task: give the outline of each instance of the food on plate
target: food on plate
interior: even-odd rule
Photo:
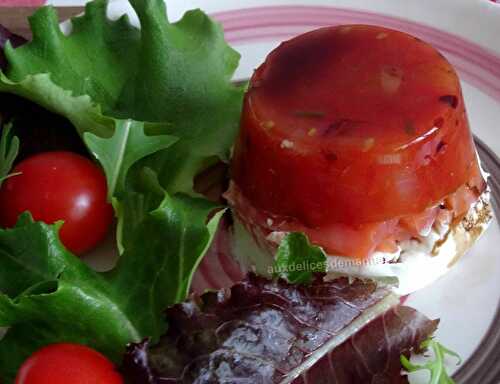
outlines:
[[[407,377],[401,374],[400,355],[409,356],[412,351],[418,351],[422,342],[432,335],[438,324],[436,320],[430,320],[411,308],[399,305],[399,299],[387,290],[379,287],[374,283],[357,280],[351,283],[345,277],[325,283],[320,275],[308,286],[291,285],[282,280],[273,282],[251,275],[228,290],[210,292],[169,309],[167,313],[170,320],[169,330],[157,346],[146,342],[130,346],[123,365],[124,375],[136,384],[154,384],[166,382],[209,383],[249,382],[256,383],[329,383],[344,384],[377,382],[392,383],[408,383]]]
[[[6,327],[0,342],[0,379],[7,384],[20,380],[42,380],[58,371],[50,368],[64,354],[66,367],[105,373],[96,381],[122,380],[113,367],[124,369],[123,380],[135,380],[137,384],[167,382],[234,382],[331,382],[335,377],[346,383],[384,380],[396,383],[409,382],[401,370],[414,371],[421,368],[409,362],[410,354],[429,348],[436,350],[436,361],[423,366],[447,380],[442,356],[449,352],[431,338],[439,322],[400,304],[400,297],[378,281],[325,275],[328,251],[338,243],[321,244],[312,228],[321,229],[332,220],[352,220],[343,226],[357,226],[357,230],[341,232],[349,241],[360,239],[359,232],[398,236],[384,242],[387,248],[401,240],[399,232],[420,231],[439,215],[432,210],[421,215],[421,208],[465,178],[462,193],[448,194],[442,202],[457,221],[485,188],[475,156],[458,86],[452,73],[444,76],[434,65],[422,66],[422,73],[433,67],[426,92],[439,94],[439,107],[424,97],[418,110],[408,109],[411,123],[400,134],[401,163],[419,162],[439,136],[443,169],[428,171],[440,175],[451,168],[454,159],[470,166],[442,182],[436,192],[417,183],[419,195],[408,203],[394,199],[393,211],[361,205],[354,216],[348,203],[309,212],[302,191],[312,197],[322,195],[306,188],[284,191],[269,183],[272,204],[281,204],[272,217],[264,217],[269,227],[291,207],[297,210],[293,227],[274,232],[270,279],[232,269],[230,275],[244,279],[229,289],[189,297],[195,273],[211,245],[226,246],[227,233],[216,230],[231,227],[231,216],[220,198],[221,184],[206,182],[207,188],[198,188],[204,177],[223,178],[224,170],[215,164],[229,161],[244,104],[243,130],[235,150],[232,187],[227,195],[236,213],[236,229],[265,208],[242,201],[263,196],[245,196],[243,172],[253,171],[241,162],[249,155],[257,170],[271,153],[263,152],[262,160],[254,150],[260,146],[286,152],[286,160],[271,159],[285,171],[298,163],[293,155],[299,148],[305,164],[313,165],[312,179],[304,179],[304,187],[329,173],[306,154],[319,143],[333,149],[336,140],[325,138],[318,141],[322,121],[336,111],[317,109],[330,105],[328,93],[312,92],[311,105],[302,105],[288,117],[292,126],[277,125],[286,114],[271,103],[260,105],[264,112],[278,113],[260,132],[249,123],[248,103],[260,85],[255,76],[244,105],[245,86],[231,82],[240,57],[224,40],[222,27],[199,10],[190,11],[175,24],[168,21],[163,0],[130,0],[141,27],[133,27],[126,17],[108,20],[105,0],[88,2],[85,14],[72,20],[71,33],[62,34],[53,8],[43,7],[31,18],[33,40],[15,48],[22,40],[4,43],[13,35],[1,29],[0,114],[3,122],[0,146],[1,215],[8,216],[7,228],[0,228],[0,327]],[[117,216],[115,267],[105,271],[93,269],[89,260],[76,257],[77,247],[68,244],[57,217],[37,215],[51,210],[38,197],[62,192],[57,204],[72,200],[68,189],[84,180],[79,174],[83,167],[100,173],[99,201]],[[352,127],[348,115],[332,127],[343,139],[339,154],[327,153],[332,162],[357,153],[361,139],[367,156],[391,147],[395,139],[375,126]],[[377,82],[390,95],[406,87],[406,71],[411,66],[404,61],[392,68],[384,68]],[[244,135],[267,132],[296,133],[310,123],[306,136],[283,138],[276,149],[262,136],[249,147]],[[347,260],[366,260],[380,244],[359,241]],[[57,189],[46,182],[48,175],[78,165]],[[358,68],[370,94],[379,85],[369,76],[374,58]],[[373,39],[402,43],[410,38],[386,29]],[[286,77],[305,80],[291,54],[286,58],[293,72],[282,71]],[[419,41],[421,51],[445,67],[445,60]],[[406,101],[417,92],[410,86],[412,92],[391,104],[404,113]],[[434,109],[437,113],[435,131],[421,124]],[[105,215],[84,231],[86,240],[109,217]],[[355,26],[332,30],[352,36],[367,27]],[[389,113],[379,120],[396,132]],[[463,159],[452,158],[456,144],[463,148]],[[50,376],[49,381],[71,383],[63,375]],[[389,188],[402,178],[391,179],[392,171],[385,173]],[[34,109],[40,122],[22,118]],[[307,55],[297,59],[310,74]],[[387,224],[373,233],[373,220]],[[449,119],[458,121],[454,135],[449,128]],[[299,41],[308,51],[309,38],[298,37]],[[331,50],[323,50],[320,59],[330,59]],[[401,171],[394,157],[388,166]],[[364,114],[376,113],[369,102]],[[345,100],[351,100],[355,92],[349,88]],[[249,182],[256,180],[258,172],[249,173]],[[17,203],[24,196],[33,206]],[[365,158],[353,174],[358,178]],[[315,83],[308,82],[305,87],[314,91]],[[403,182],[401,193],[410,191]],[[409,58],[418,55],[409,48]],[[366,190],[375,196],[379,189]],[[100,367],[88,368],[97,360]],[[344,76],[347,86],[352,77]]]
[[[0,112],[3,122],[12,122],[12,135],[19,138],[20,144],[17,160],[21,162],[38,152],[73,149],[72,145],[57,148],[58,139],[76,134],[85,154],[94,158],[104,172],[107,184],[107,199],[112,203],[117,220],[116,265],[111,271],[98,272],[91,268],[92,258],[80,259],[61,245],[57,226],[33,221],[28,212],[22,214],[14,228],[0,228],[0,326],[9,328],[0,342],[0,378],[7,384],[12,383],[22,362],[42,346],[64,342],[84,344],[100,352],[116,363],[120,361],[126,345],[149,337],[156,343],[168,325],[163,313],[168,306],[184,300],[188,296],[194,273],[211,243],[224,207],[193,193],[193,180],[198,173],[220,159],[227,159],[238,130],[244,88],[231,82],[240,55],[225,42],[221,27],[200,10],[192,10],[174,24],[168,21],[164,1],[136,0],[130,1],[142,24],[140,29],[130,24],[126,17],[111,21],[106,16],[107,1],[97,0],[87,3],[85,15],[73,19],[71,34],[61,33],[55,10],[51,6],[40,8],[31,18],[33,40],[16,47],[0,29],[2,56],[5,60],[0,77]],[[29,126],[23,116],[32,111],[20,107],[30,103],[47,112]],[[52,130],[44,130],[53,120],[58,125]],[[0,166],[11,167],[0,157]]]
[[[348,25],[324,28],[301,35],[283,43],[271,53],[253,75],[244,102],[240,133],[236,143],[231,167],[232,179],[227,196],[235,218],[234,254],[245,268],[267,275],[277,246],[288,232],[303,232],[315,244],[320,245],[328,256],[327,266],[331,273],[374,278],[398,278],[398,293],[405,294],[426,286],[446,272],[455,261],[470,248],[487,227],[492,218],[486,181],[479,164],[470,130],[459,79],[452,66],[434,47],[405,33],[376,26]]]
[[[9,383],[24,360],[36,350],[46,345],[64,342],[84,344],[104,354],[116,363],[120,361],[125,347],[129,342],[138,342],[149,336],[155,343],[168,326],[163,314],[167,307],[185,299],[188,294],[193,273],[212,240],[220,215],[216,213],[207,223],[208,215],[218,207],[201,199],[195,199],[184,195],[166,198],[155,210],[149,213],[136,224],[133,238],[128,239],[127,246],[113,270],[106,272],[97,272],[62,246],[58,237],[58,226],[33,221],[28,214],[22,215],[15,228],[0,230],[0,327],[10,327],[0,343],[0,376]]]
[[[16,384],[88,384],[92,383],[105,384],[123,384],[123,379],[114,366],[108,359],[101,354],[85,346],[74,344],[54,344],[45,347],[36,352],[25,361],[21,367],[16,378]]]
[[[12,171],[14,176],[7,179],[0,188],[0,226],[6,228],[15,226],[20,214],[29,211],[34,219],[50,224],[60,221],[64,222],[60,230],[60,237],[63,244],[75,254],[80,255],[96,247],[105,237],[108,233],[113,219],[113,210],[107,199],[106,179],[102,172],[93,162],[86,158],[70,152],[45,152],[28,158],[16,165]]]

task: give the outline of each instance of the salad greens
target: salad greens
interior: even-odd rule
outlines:
[[[9,173],[18,154],[19,150],[19,139],[15,136],[11,137],[11,130],[12,126],[10,123],[2,126],[0,122],[0,188],[4,180],[11,176]]]
[[[284,278],[289,282],[293,284],[308,284],[312,282],[314,273],[319,272],[326,272],[326,257],[323,251],[320,247],[314,246],[310,243],[307,237],[302,233],[289,233],[283,240],[280,245],[276,256],[276,260],[273,267],[274,276]]]
[[[190,11],[177,23],[169,23],[163,0],[130,0],[141,22],[140,30],[130,24],[126,15],[113,22],[106,18],[106,0],[95,0],[87,5],[85,15],[73,19],[73,32],[67,37],[61,32],[55,12],[51,7],[40,8],[30,20],[33,32],[33,41],[16,49],[6,45],[5,53],[10,67],[0,79],[0,90],[22,96],[68,118],[82,135],[86,132],[108,139],[120,124],[117,119],[132,119],[138,121],[161,123],[146,129],[146,134],[175,136],[180,138],[175,144],[151,156],[145,163],[157,172],[160,184],[171,193],[179,192],[192,193],[193,178],[202,169],[217,158],[226,159],[237,132],[244,87],[232,85],[231,78],[238,64],[239,56],[225,41],[221,27],[199,10]],[[95,153],[99,159],[103,157],[103,153]],[[112,180],[114,174],[106,176]]]
[[[399,299],[372,281],[356,281],[351,283],[346,278],[325,282],[320,275],[309,285],[290,284],[283,281],[270,280],[250,274],[242,281],[231,288],[192,297],[185,303],[173,306],[167,312],[171,321],[168,331],[155,346],[147,341],[129,347],[123,363],[123,372],[130,382],[144,384],[177,383],[242,383],[277,384],[294,383],[329,384],[404,383],[407,377],[401,376],[400,351],[415,348],[436,330],[438,321],[431,320],[413,309],[398,305]]]
[[[84,133],[84,139],[87,146],[96,156],[103,168],[107,176],[108,186],[108,192],[110,200],[115,196],[123,196],[126,190],[125,181],[127,175],[132,165],[151,154],[169,147],[177,141],[177,137],[166,135],[149,136],[144,133],[144,123],[131,120],[125,120],[121,121],[117,120],[114,135],[109,138],[102,138],[89,132]]]
[[[107,1],[96,0],[87,4],[85,15],[72,19],[73,29],[68,37],[62,33],[54,10],[50,7],[41,8],[30,19],[34,40],[14,50],[8,43],[4,53],[10,65],[5,74],[0,74],[0,90],[21,96],[69,119],[105,170],[111,199],[118,213],[119,226],[118,239],[120,252],[124,247],[123,242],[130,238],[133,225],[128,219],[141,217],[156,207],[162,199],[143,188],[142,178],[146,169],[154,172],[158,184],[169,193],[183,192],[194,196],[193,179],[199,172],[219,159],[226,160],[237,132],[245,85],[232,85],[231,78],[238,64],[239,54],[226,44],[221,27],[199,10],[189,12],[177,23],[169,23],[163,0],[132,0],[131,4],[140,18],[141,30],[132,26],[126,15],[112,22],[106,16]],[[141,187],[140,196],[131,192],[139,183]]]
[[[195,193],[192,186],[195,176],[218,160],[227,160],[237,133],[245,84],[235,85],[231,82],[240,55],[224,42],[223,29],[200,10],[189,11],[176,23],[168,22],[164,0],[129,0],[140,20],[141,29],[131,25],[126,15],[113,21],[106,17],[107,1],[95,0],[87,4],[85,14],[72,20],[72,31],[67,36],[61,32],[55,10],[50,7],[40,8],[30,19],[34,40],[16,49],[8,43],[4,51],[8,66],[0,75],[0,92],[17,95],[69,120],[105,172],[109,195],[118,219],[117,235],[120,258],[115,268],[108,272],[96,272],[64,248],[57,235],[62,223],[51,225],[35,222],[28,213],[21,216],[15,228],[0,230],[0,327],[10,327],[0,344],[0,377],[10,383],[22,362],[39,347],[56,342],[73,342],[88,345],[119,361],[127,344],[149,338],[154,345],[168,328],[163,311],[171,305],[186,300],[194,273],[211,243],[223,211],[220,207]],[[285,238],[278,250],[274,275],[295,283],[312,283],[315,272],[326,272],[326,256],[319,247],[311,245],[304,234],[292,233]],[[7,177],[18,153],[20,144],[7,125],[2,129],[0,139],[0,184]],[[401,362],[409,370],[428,369],[441,380],[449,379],[436,362],[421,367],[412,365],[402,357]],[[429,340],[441,362],[445,353],[452,353]]]
[[[217,214],[206,224],[206,216],[216,207],[212,203],[185,195],[167,196],[157,209],[147,215],[135,232],[133,247],[127,248],[113,271],[102,273],[96,272],[66,250],[60,242],[57,233],[62,223],[50,226],[39,222],[33,222],[29,214],[25,214],[14,229],[0,230],[0,292],[0,326],[11,327],[6,336],[0,343],[0,377],[12,379],[21,363],[33,352],[44,345],[64,341],[81,343],[93,347],[118,362],[126,344],[133,341],[137,342],[148,336],[157,341],[167,325],[162,314],[165,308],[184,299],[188,292],[193,273],[212,239],[221,214]]]
[[[430,338],[421,343],[420,348],[422,350],[432,349],[434,355],[434,359],[422,365],[418,365],[412,364],[406,356],[402,355],[400,357],[402,365],[407,372],[414,372],[422,370],[428,370],[430,373],[430,379],[429,384],[455,384],[454,380],[450,377],[446,371],[445,364],[445,360],[446,354],[457,358],[458,362],[457,364],[461,364],[461,359],[458,354],[446,348],[442,344],[431,338]]]
[[[118,217],[118,245],[121,256],[115,269],[106,273],[95,272],[63,247],[58,238],[59,223],[52,225],[34,222],[28,214],[22,217],[14,229],[0,231],[0,327],[11,327],[0,343],[0,377],[12,380],[21,362],[42,345],[61,341],[87,344],[118,362],[127,343],[140,341],[147,336],[157,341],[167,326],[162,310],[187,298],[193,274],[211,242],[222,213],[212,214],[219,207],[193,192],[193,179],[203,169],[219,159],[226,160],[237,132],[244,88],[230,83],[240,56],[225,43],[221,27],[200,11],[189,11],[179,22],[172,24],[167,20],[164,2],[160,0],[131,0],[141,23],[141,29],[132,27],[126,15],[113,22],[106,18],[107,1],[95,0],[87,5],[85,15],[73,19],[73,31],[67,36],[61,32],[55,12],[51,7],[40,8],[30,20],[34,40],[16,49],[7,44],[5,52],[9,67],[0,76],[0,91],[22,97],[68,119],[102,166],[109,186],[109,196]],[[9,138],[7,129],[2,134],[2,174],[8,172],[19,146],[18,140]]]

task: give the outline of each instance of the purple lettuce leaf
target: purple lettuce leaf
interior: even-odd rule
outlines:
[[[230,290],[210,292],[173,307],[166,312],[171,326],[158,345],[150,346],[148,341],[129,346],[123,365],[124,374],[133,384],[190,383],[316,383],[405,383],[408,379],[401,375],[400,354],[408,354],[433,333],[439,322],[429,320],[411,308],[399,306],[399,300],[383,288],[377,287],[374,283],[357,280],[351,283],[345,278],[325,283],[318,275],[310,286],[291,285],[283,281],[273,282],[251,275]]]
[[[400,361],[401,354],[409,357],[412,351],[419,352],[419,345],[436,331],[439,320],[432,321],[414,309],[406,306],[398,306],[391,309],[364,327],[345,342],[328,354],[324,355],[314,366],[292,382],[294,384],[305,384],[309,383],[320,384],[336,383],[343,384],[359,383],[370,384],[399,384],[408,383],[407,376],[401,375],[402,367]]]

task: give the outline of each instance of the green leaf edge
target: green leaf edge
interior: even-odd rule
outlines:
[[[461,357],[455,352],[445,347],[433,338],[429,338],[421,343],[420,348],[422,350],[432,349],[434,355],[434,359],[424,364],[419,365],[411,363],[405,355],[400,355],[400,360],[403,367],[406,371],[410,373],[424,370],[428,370],[430,373],[430,379],[429,384],[455,384],[454,380],[447,373],[445,366],[445,361],[446,355],[447,355],[457,358],[457,365],[461,365],[462,361]]]
[[[4,181],[8,178],[19,174],[20,173],[13,174],[9,174],[13,166],[14,162],[17,157],[19,152],[20,142],[18,137],[16,136],[9,138],[12,127],[12,122],[3,125],[1,132],[0,141],[0,188]]]

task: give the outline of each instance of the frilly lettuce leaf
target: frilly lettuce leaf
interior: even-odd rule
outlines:
[[[319,276],[306,286],[288,284],[283,281],[271,281],[251,275],[231,288],[205,294],[170,308],[167,313],[172,320],[167,332],[156,345],[147,341],[129,347],[124,360],[123,371],[129,382],[139,384],[182,383],[284,383],[343,384],[408,383],[406,376],[401,376],[400,353],[407,354],[433,333],[438,323],[408,307],[398,306],[399,299],[373,282],[356,280],[350,283],[347,277],[326,282]]]
[[[107,1],[96,0],[87,4],[85,14],[72,20],[72,32],[67,36],[61,32],[54,8],[48,7],[40,8],[30,19],[33,35],[33,41],[15,49],[7,43],[5,54],[9,64],[7,72],[0,74],[0,92],[12,93],[32,101],[55,113],[65,117],[73,124],[105,171],[109,188],[109,196],[117,211],[119,221],[118,232],[118,247],[122,251],[139,219],[157,207],[161,197],[142,187],[144,175],[148,170],[156,174],[155,181],[161,189],[172,194],[179,192],[196,195],[192,189],[194,176],[218,159],[226,160],[237,132],[244,87],[232,85],[231,78],[238,64],[239,56],[224,40],[222,28],[199,10],[189,11],[179,22],[171,23],[167,20],[165,4],[162,0],[131,0],[132,4],[141,22],[140,30],[131,25],[126,15],[113,22],[106,17]],[[134,133],[133,138],[126,131]]]
[[[128,343],[151,337],[155,340],[167,329],[162,310],[186,298],[195,269],[211,243],[221,212],[208,220],[216,205],[196,196],[192,188],[194,175],[218,159],[226,159],[237,132],[244,88],[232,85],[231,80],[240,56],[225,43],[221,27],[199,10],[188,12],[177,24],[167,21],[165,5],[161,0],[130,0],[141,22],[141,29],[133,27],[125,16],[113,21],[106,19],[106,1],[96,0],[87,4],[85,14],[74,19],[72,32],[66,36],[61,32],[54,9],[47,7],[39,9],[30,19],[34,41],[15,49],[8,44],[5,50],[8,67],[0,76],[0,92],[13,94],[29,100],[69,120],[103,167],[108,181],[109,195],[119,217],[118,234],[121,256],[115,269],[107,273],[95,272],[66,250],[59,241],[57,233],[60,224],[53,226],[33,222],[28,216],[23,217],[14,229],[0,231],[0,325],[10,329],[0,343],[0,376],[9,382],[24,359],[41,346],[60,341],[83,343],[101,351],[116,361]]]
[[[71,90],[65,90],[54,83],[48,73],[42,73],[28,76],[19,82],[15,82],[6,77],[6,75],[0,72],[0,92],[13,94],[32,101],[44,108],[50,111],[65,117],[72,123],[81,135],[85,132],[91,132],[97,135],[107,137],[113,134],[114,120],[111,118],[103,116],[99,107],[93,103],[89,96],[85,95],[74,97]]]
[[[221,213],[216,214],[207,224],[207,218],[216,206],[204,200],[183,195],[165,196],[160,206],[145,217],[134,232],[133,245],[125,250],[115,269],[106,273],[97,273],[64,248],[57,237],[60,223],[52,226],[32,221],[29,214],[24,215],[14,229],[0,230],[0,292],[0,327],[11,327],[0,344],[0,378],[12,380],[21,363],[33,352],[44,345],[59,342],[73,342],[88,345],[104,353],[111,358],[118,361],[127,343],[140,341],[147,336],[157,340],[166,329],[166,323],[162,313],[165,308],[184,299],[187,295],[193,273],[213,238]]]
[[[144,165],[154,170],[159,176],[159,183],[171,193],[181,192],[192,193],[193,177],[216,158],[226,159],[237,132],[244,88],[235,86],[230,82],[240,56],[225,43],[221,27],[199,10],[189,11],[179,22],[171,23],[167,20],[165,4],[162,0],[130,0],[141,22],[141,29],[133,28],[126,15],[113,22],[106,17],[106,1],[96,0],[87,4],[85,14],[72,20],[73,30],[67,37],[60,30],[55,10],[50,7],[41,8],[30,19],[34,41],[15,49],[7,44],[5,52],[9,65],[8,70],[0,78],[0,92],[7,92],[22,96],[68,118],[82,135],[86,132],[108,139],[117,127],[116,119],[161,123],[145,134],[154,135],[170,135],[179,138],[177,143],[148,157]],[[104,154],[95,152],[97,157],[102,158]]]

